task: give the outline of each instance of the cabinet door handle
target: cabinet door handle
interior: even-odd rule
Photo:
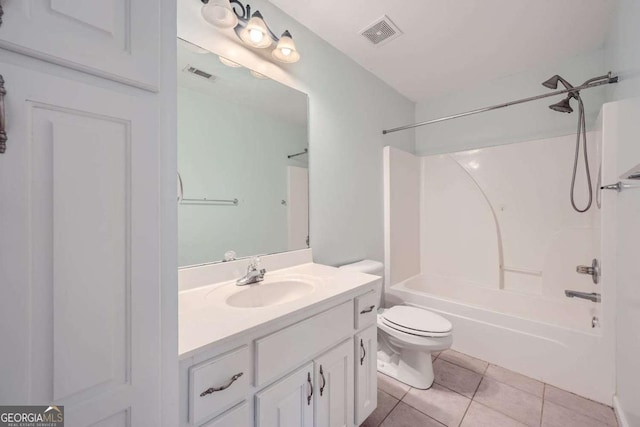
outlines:
[[[362,367],[365,358],[366,356],[366,351],[363,343],[363,339],[361,339],[360,342],[360,346],[362,351],[362,355],[360,359],[360,364]]]
[[[0,154],[5,153],[6,149],[6,143],[8,139],[6,133],[5,100],[6,90],[4,86],[4,79],[2,75],[0,75]],[[0,12],[0,26],[1,24],[1,14]],[[0,10],[1,13],[1,7]]]
[[[212,387],[206,390],[200,394],[200,397],[203,397],[209,394],[211,394],[215,392],[222,391],[228,388],[238,379],[243,375],[243,372],[241,372],[236,374],[231,378],[229,382],[222,386],[216,387]]]
[[[319,372],[322,380],[322,384],[320,388],[320,396],[324,395],[323,394],[323,391],[326,385],[326,380],[323,372],[323,368],[321,364],[320,367]]]
[[[360,314],[364,314],[372,312],[375,307],[375,305],[372,305],[368,307],[368,308],[361,311]]]
[[[312,384],[310,372],[308,372],[308,377],[307,381],[309,385],[310,391],[307,397],[308,405],[310,405],[313,394],[313,384]]]

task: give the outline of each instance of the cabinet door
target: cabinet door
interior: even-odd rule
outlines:
[[[244,402],[231,409],[219,416],[201,426],[202,427],[250,427],[251,425],[250,413],[248,404]]]
[[[355,335],[355,399],[356,404],[355,413],[355,421],[356,425],[360,425],[373,412],[377,405],[377,325],[374,324],[361,332]]]
[[[257,427],[313,427],[314,402],[313,395],[316,391],[316,386],[313,382],[313,362],[306,365],[262,391],[256,394],[256,415]]]
[[[353,426],[354,414],[354,392],[353,355],[352,338],[318,358],[314,361],[315,375],[315,382],[317,390],[315,394],[316,412],[316,417],[315,427],[344,427]]]
[[[160,425],[161,364],[159,224],[159,160],[158,111],[153,97],[138,97],[47,74],[48,65],[18,66],[12,63],[15,55],[0,50],[0,69],[7,91],[6,101],[7,151],[0,155],[0,329],[0,354],[0,404],[14,403],[65,406],[65,424],[72,426],[125,426]]]
[[[1,3],[4,13],[0,27],[0,47],[87,72],[154,91],[158,86],[159,72],[159,45],[161,3],[156,0],[102,0],[98,1],[76,0],[6,0]]]

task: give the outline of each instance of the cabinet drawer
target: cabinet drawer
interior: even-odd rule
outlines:
[[[342,304],[322,313],[260,339],[256,340],[256,385],[260,385],[288,371],[293,367],[298,366],[321,351],[330,347],[352,333],[353,305],[352,301],[348,301]]]
[[[189,368],[189,420],[192,424],[196,424],[219,413],[244,399],[249,391],[250,379],[250,354],[248,346],[243,346],[193,367]]]
[[[250,413],[248,404],[245,402],[240,404],[209,422],[202,425],[201,427],[233,427],[250,426],[251,424]]]
[[[358,329],[362,328],[376,322],[378,305],[379,302],[378,293],[374,290],[355,298],[355,328]]]

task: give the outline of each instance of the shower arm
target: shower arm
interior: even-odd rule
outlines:
[[[531,97],[508,102],[492,106],[469,111],[453,115],[431,120],[384,130],[382,131],[383,135],[394,132],[415,128],[458,118],[477,114],[516,105],[550,97],[569,93],[572,95],[582,90],[588,89],[608,84],[618,83],[618,76],[613,76],[611,72],[606,75],[590,79],[581,85],[568,89],[559,90]]]

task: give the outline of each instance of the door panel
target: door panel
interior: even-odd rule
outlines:
[[[64,405],[68,425],[160,425],[160,379],[159,247],[157,111],[152,98],[141,98],[80,83],[10,64],[0,51],[0,68],[9,94],[6,98],[8,145],[6,153],[0,155],[0,197],[3,201],[0,211],[0,283],[0,332],[6,340],[2,347],[0,402]]]
[[[317,389],[315,396],[316,408],[316,418],[315,427],[344,427],[353,426],[354,414],[354,373],[352,340],[350,339],[337,347],[321,356],[314,361],[315,371],[315,382]]]
[[[377,325],[375,324],[355,335],[355,396],[355,417],[356,425],[362,424],[367,417],[374,411],[377,405]]]
[[[75,0],[4,0],[2,6],[4,11],[3,22],[0,28],[0,47],[34,56],[49,61],[152,90],[157,89],[159,76],[159,4],[153,0],[103,0],[97,1]]]
[[[312,381],[313,363],[309,363],[301,368],[257,394],[256,395],[256,415],[257,427],[313,427],[314,400],[310,394],[317,392]]]

